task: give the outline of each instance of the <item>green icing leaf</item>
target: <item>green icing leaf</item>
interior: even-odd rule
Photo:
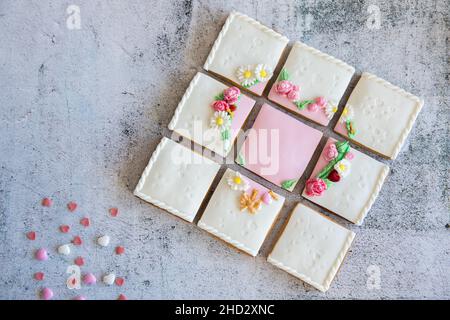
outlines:
[[[279,81],[287,80],[289,79],[289,75],[287,70],[284,68],[283,68],[280,73],[279,77]]]
[[[324,179],[323,180],[327,186],[327,190],[333,183],[333,182],[326,178]]]
[[[259,83],[259,80],[255,79],[252,83],[247,85],[241,84],[244,88],[249,88]]]
[[[223,92],[219,94],[214,97],[215,100],[217,101],[224,100],[224,96]]]
[[[356,134],[356,130],[355,130],[353,122],[349,120],[346,121],[346,125],[347,133],[348,137],[353,138]]]
[[[300,111],[301,110],[302,110],[310,104],[314,102],[314,100],[304,100],[302,101],[295,101],[294,103]]]
[[[221,132],[221,134],[222,140],[226,140],[230,139],[230,133],[229,129],[227,129]]]
[[[240,165],[243,166],[245,166],[246,162],[245,164],[245,158],[239,153],[237,156],[236,162]]]
[[[338,153],[342,153],[346,154],[349,150],[350,149],[349,142],[347,141],[342,142],[338,141],[335,144],[336,148],[338,152]]]
[[[297,179],[288,179],[290,180],[285,180],[281,183],[281,187],[286,190],[291,191],[291,190],[295,185],[297,183]]]

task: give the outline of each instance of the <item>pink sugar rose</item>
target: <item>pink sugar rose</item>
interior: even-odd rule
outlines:
[[[306,185],[306,195],[311,196],[321,196],[327,188],[326,184],[322,179],[318,178],[311,178],[307,180]]]
[[[300,99],[300,95],[299,86],[295,85],[293,85],[292,88],[287,95],[287,98],[292,101],[298,101]]]
[[[212,106],[215,111],[225,111],[229,108],[229,104],[225,101],[221,100],[218,100],[214,102]]]
[[[320,106],[320,107],[324,107],[327,103],[327,100],[323,97],[317,97],[315,100],[316,104]]]
[[[346,152],[345,159],[350,160],[352,160],[354,158],[354,154],[350,152],[348,152],[347,154]]]
[[[224,99],[227,103],[231,105],[236,103],[241,93],[239,89],[236,87],[230,87],[223,92],[224,98]]]
[[[312,112],[316,112],[319,108],[319,105],[316,103],[310,103],[308,106],[308,110]]]
[[[338,152],[336,147],[334,143],[332,143],[326,147],[324,151],[323,156],[326,161],[330,161],[334,159],[338,156]]]
[[[293,87],[293,84],[289,81],[287,80],[277,81],[275,88],[276,93],[280,95],[286,95],[290,92]]]

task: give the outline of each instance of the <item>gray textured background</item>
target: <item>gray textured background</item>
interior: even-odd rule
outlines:
[[[450,117],[449,94],[449,1],[275,1],[175,1],[33,1],[1,0],[0,5],[0,138],[0,299],[35,299],[42,284],[53,288],[56,298],[65,299],[81,293],[92,299],[114,299],[121,291],[131,298],[294,298],[299,299],[334,298],[450,298],[450,231],[444,227],[449,221],[449,129]],[[330,53],[356,67],[358,75],[363,71],[372,72],[424,98],[426,103],[397,161],[385,161],[393,170],[362,227],[355,227],[336,217],[332,217],[358,233],[353,246],[330,290],[325,295],[264,261],[281,225],[298,200],[303,201],[299,194],[304,182],[299,183],[292,194],[276,189],[288,198],[274,232],[268,238],[256,260],[237,252],[194,226],[134,197],[132,191],[151,154],[163,135],[170,135],[167,125],[190,80],[201,67],[228,14],[233,8],[247,14],[288,36]],[[65,288],[66,268],[77,254],[85,256],[87,269],[98,275],[110,269],[126,278],[125,287],[85,287],[76,293]],[[80,234],[86,243],[67,259],[55,254],[56,246],[70,240],[70,236],[59,233],[57,227],[64,223],[71,224],[74,234]],[[71,3],[81,7],[81,31],[66,28],[66,9]],[[367,24],[369,4],[377,4],[381,11],[381,29],[370,29]],[[366,284],[371,264],[380,268],[380,289],[370,290]],[[39,263],[32,259],[33,249],[45,245],[52,252],[50,261]],[[106,250],[94,245],[94,237],[103,233],[112,236],[112,243]],[[92,227],[82,231],[77,221],[85,214],[92,218]],[[81,207],[74,215],[67,212],[64,205],[73,198]],[[50,210],[42,208],[39,201],[45,196],[53,197],[55,204]],[[126,255],[116,257],[111,251],[118,242],[126,247]],[[40,269],[46,273],[45,283],[33,282],[32,274]],[[36,242],[27,241],[23,233],[32,229],[39,232]],[[113,219],[106,213],[110,206],[120,207],[120,217]],[[261,104],[261,99],[249,118],[251,124]],[[328,127],[325,134],[335,136]]]

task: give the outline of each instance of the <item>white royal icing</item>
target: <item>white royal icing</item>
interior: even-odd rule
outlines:
[[[265,238],[284,203],[284,197],[277,195],[279,200],[274,200],[269,204],[262,203],[259,210],[255,214],[251,214],[247,211],[241,211],[239,205],[239,198],[243,191],[234,190],[230,187],[227,181],[229,176],[235,173],[232,169],[227,169],[209,202],[198,224],[199,227],[209,232],[252,256],[256,256]],[[243,179],[249,179],[243,175]]]
[[[354,238],[355,234],[351,231],[330,220],[317,212],[299,203],[294,210],[283,232],[269,256],[268,261],[278,267],[308,283],[323,292],[327,291],[341,264]]]
[[[163,136],[163,138],[152,156],[135,190],[134,194],[139,197],[176,215],[190,222],[192,222],[220,167],[220,165]]]

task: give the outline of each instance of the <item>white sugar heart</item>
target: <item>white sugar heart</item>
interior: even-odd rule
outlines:
[[[97,239],[97,243],[101,246],[105,247],[109,245],[110,239],[110,237],[106,235],[102,236]]]
[[[116,277],[114,273],[109,273],[111,274],[107,274],[103,276],[103,282],[108,285],[112,285],[114,282]]]
[[[63,255],[69,255],[71,251],[70,246],[67,244],[63,245],[62,245],[58,247],[58,253],[62,254]]]

